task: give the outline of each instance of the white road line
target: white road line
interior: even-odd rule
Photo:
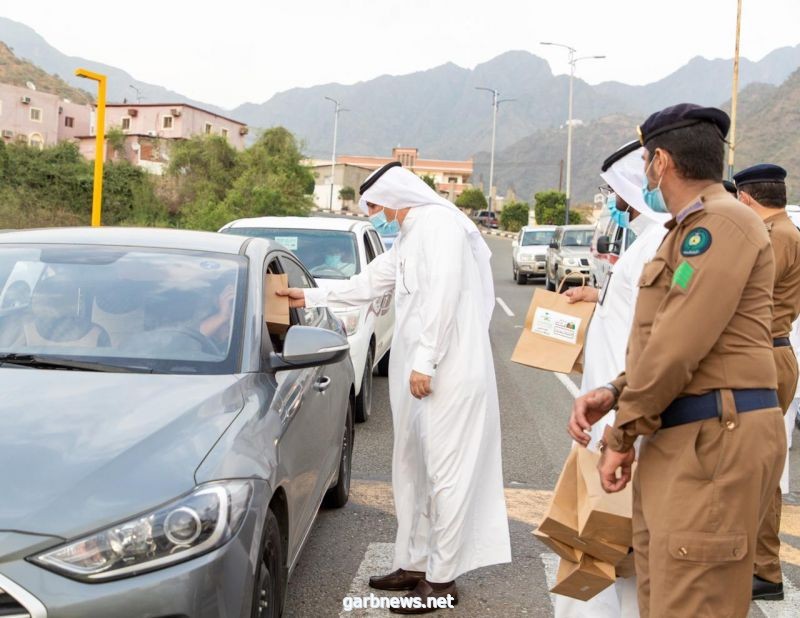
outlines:
[[[370,576],[389,573],[392,569],[394,549],[394,543],[380,543],[372,542],[369,546],[347,593],[347,597],[369,597],[372,592],[377,596],[404,595],[404,592],[386,593],[370,588],[368,582]],[[343,607],[339,614],[340,617],[346,617],[350,618],[357,617],[390,616],[390,612],[385,609],[359,609],[347,612]]]
[[[548,552],[544,552],[539,555],[544,567],[548,591],[556,585],[557,572],[559,561],[559,557],[554,553]],[[551,593],[549,595],[553,608],[555,608],[555,595]]]
[[[514,317],[515,315],[505,302],[499,297],[496,298],[497,303],[509,317]]]
[[[755,604],[766,618],[788,618],[800,615],[800,592],[788,579],[784,577],[784,591],[785,597],[783,601],[756,601]]]
[[[579,388],[575,384],[568,376],[567,374],[559,373],[553,373],[557,379],[563,384],[573,398],[577,398],[580,393]]]

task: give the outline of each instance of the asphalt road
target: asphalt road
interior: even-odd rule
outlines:
[[[553,616],[552,599],[548,592],[548,579],[553,577],[554,562],[549,550],[530,534],[543,512],[571,443],[564,429],[573,397],[556,375],[510,363],[510,358],[520,332],[536,283],[521,287],[511,280],[511,241],[490,236],[497,298],[501,299],[494,313],[491,333],[501,410],[504,474],[511,532],[512,562],[469,573],[458,580],[460,602],[455,610],[444,612],[452,616]],[[386,610],[343,612],[343,597],[368,595],[367,576],[390,571],[391,549],[396,528],[391,494],[392,427],[386,378],[375,378],[374,409],[369,421],[356,427],[351,501],[341,510],[322,510],[289,584],[286,615],[291,617],[356,616],[389,616]],[[784,528],[793,534],[786,536],[785,574],[789,584],[800,585],[800,482],[800,449],[795,449],[792,465],[793,490],[784,512]],[[800,596],[793,585],[788,602],[753,605],[752,616],[792,616],[800,614]],[[509,316],[502,304],[515,315]]]

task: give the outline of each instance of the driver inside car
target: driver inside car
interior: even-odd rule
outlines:
[[[351,245],[337,241],[332,241],[326,248],[326,254],[322,265],[318,266],[315,270],[319,272],[326,270],[334,270],[346,277],[354,276],[356,270],[354,257]]]

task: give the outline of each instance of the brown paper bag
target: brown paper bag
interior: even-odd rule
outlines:
[[[548,547],[561,558],[573,562],[578,562],[582,552],[570,546],[547,535],[542,533],[538,531],[534,531],[534,536]]]
[[[585,601],[590,599],[609,586],[616,580],[614,566],[585,554],[582,554],[578,563],[561,559],[559,566],[556,585],[551,589],[553,593]]]
[[[616,565],[627,556],[629,545],[619,545],[602,540],[588,539],[579,535],[578,514],[578,465],[579,451],[584,451],[583,447],[574,447],[570,452],[555,487],[552,500],[544,517],[538,527],[537,531],[565,544],[606,562]]]
[[[526,318],[525,325],[511,359],[514,362],[551,371],[566,373],[582,368],[579,361],[586,335],[587,328],[595,307],[595,303],[583,302],[569,304],[566,296],[538,288],[534,293]]]
[[[279,289],[284,289],[288,288],[288,276],[285,274],[267,274],[264,290],[265,319],[270,333],[282,334],[288,330],[290,324],[289,311],[289,298],[277,296],[276,291]]]
[[[616,493],[607,493],[603,490],[597,468],[600,454],[579,447],[577,460],[578,476],[577,498],[578,532],[581,539],[608,543],[629,547],[632,542],[632,483],[628,484],[624,490]]]
[[[615,566],[616,577],[620,578],[629,578],[635,576],[635,562],[633,550],[630,550],[628,556]]]

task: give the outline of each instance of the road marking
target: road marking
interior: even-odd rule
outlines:
[[[788,579],[784,578],[784,591],[785,597],[783,601],[756,601],[755,604],[766,618],[788,618],[800,615],[800,592]]]
[[[507,315],[509,317],[514,317],[515,315],[505,302],[499,297],[496,298],[497,303],[503,310]]]
[[[371,542],[368,547],[364,557],[346,595],[350,597],[369,597],[371,593],[380,596],[402,595],[406,592],[384,592],[370,588],[368,584],[370,576],[390,573],[393,561],[394,543],[385,543]],[[345,611],[344,606],[339,613],[339,617],[356,617],[389,616],[390,612],[385,609],[355,609],[351,611]]]
[[[559,381],[564,385],[573,398],[577,398],[580,393],[579,388],[575,384],[568,376],[567,374],[559,373],[555,372],[554,374]]]
[[[549,552],[545,552],[539,555],[543,564],[545,572],[547,587],[548,591],[556,585],[557,573],[559,558],[556,554]],[[554,593],[549,593],[550,600],[554,610],[555,608],[556,601]]]

